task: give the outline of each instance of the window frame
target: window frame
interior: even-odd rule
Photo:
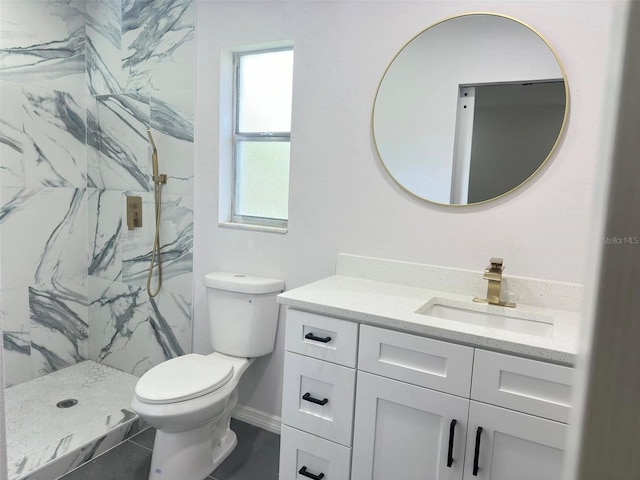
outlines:
[[[249,55],[264,54],[282,51],[294,51],[293,45],[286,46],[233,52],[233,72],[232,143],[232,182],[230,219],[232,224],[281,229],[287,230],[288,224],[288,207],[287,211],[287,218],[283,219],[277,218],[243,215],[237,214],[237,200],[239,175],[238,170],[238,146],[242,141],[261,142],[287,142],[291,146],[291,132],[239,132],[240,76],[240,58]]]

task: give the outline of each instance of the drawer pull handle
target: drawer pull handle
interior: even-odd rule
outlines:
[[[314,480],[320,480],[324,478],[324,473],[320,473],[319,475],[315,475],[307,471],[307,470],[306,466],[303,466],[299,471],[298,473]]]
[[[330,336],[322,337],[315,336],[313,333],[307,333],[305,336],[306,339],[323,343],[327,343],[332,340]]]
[[[453,418],[450,424],[449,439],[448,448],[447,463],[447,467],[451,468],[454,460],[453,455],[454,438],[455,432],[455,427],[458,421]]]
[[[473,467],[473,476],[477,476],[479,469],[479,462],[480,442],[482,430],[482,426],[477,428],[476,436],[475,447]]]
[[[326,397],[322,400],[317,399],[311,396],[312,395],[308,392],[303,395],[302,399],[310,402],[316,404],[323,406],[327,404],[329,400]]]

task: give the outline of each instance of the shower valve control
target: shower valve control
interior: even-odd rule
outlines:
[[[136,227],[142,227],[142,197],[138,196],[128,196],[126,197],[127,224],[128,230],[132,230]]]

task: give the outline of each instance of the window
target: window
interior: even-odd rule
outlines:
[[[288,216],[289,171],[293,65],[293,50],[289,48],[275,50],[234,53],[233,172],[232,223],[286,228]]]

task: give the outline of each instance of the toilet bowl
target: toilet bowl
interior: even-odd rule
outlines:
[[[238,382],[253,360],[214,353],[209,355],[188,354],[162,363],[147,372],[136,385],[132,406],[141,418],[156,429],[151,469],[149,480],[200,480],[206,478],[232,451],[237,442],[235,434],[229,427],[231,412],[236,403]]]
[[[149,480],[203,480],[213,472],[237,445],[236,435],[230,428],[231,413],[237,402],[237,386],[243,374],[256,357],[270,354],[274,349],[278,315],[277,294],[283,290],[285,284],[280,280],[222,272],[213,272],[205,276],[209,311],[211,346],[215,352],[208,355],[188,354],[168,360],[152,368],[139,379],[130,405],[141,418],[156,429]]]

